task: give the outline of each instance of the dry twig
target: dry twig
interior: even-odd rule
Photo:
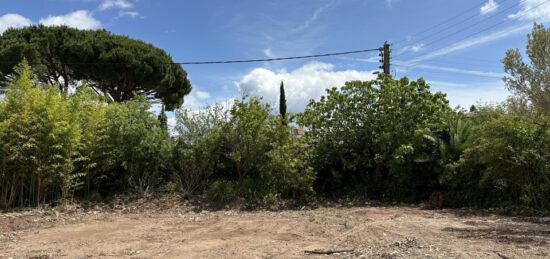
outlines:
[[[315,250],[305,250],[304,252],[308,254],[324,254],[328,255],[332,254],[341,253],[352,252],[356,250],[352,249],[334,249],[325,250],[317,249]]]

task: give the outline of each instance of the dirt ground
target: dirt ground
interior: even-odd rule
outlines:
[[[121,206],[110,209],[81,208],[60,212],[55,209],[38,209],[0,214],[0,258],[505,258],[550,258],[550,225],[529,220],[489,215],[479,215],[450,210],[424,210],[413,207],[372,207],[367,205],[350,207],[333,206],[307,210],[261,211],[252,212],[233,210],[207,211],[179,204],[148,208]],[[347,250],[343,252],[326,255],[313,254],[308,252],[339,252],[335,250]]]

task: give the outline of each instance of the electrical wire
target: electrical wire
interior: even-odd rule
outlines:
[[[491,65],[499,65],[501,61],[495,60],[490,63],[485,64],[481,64],[473,62],[467,62],[471,60],[469,60],[465,58],[461,58],[456,60],[456,59],[451,61],[443,60],[428,60],[425,62],[428,66],[429,64],[450,65],[456,65],[469,67],[484,68]]]
[[[474,27],[486,21],[487,20],[482,20],[471,25],[454,32],[436,40],[430,42],[424,45],[425,46],[429,46],[441,41],[447,39],[464,31]],[[487,18],[488,19],[495,17],[512,9],[516,7],[516,5],[509,7]],[[499,23],[495,26],[489,27],[491,28],[488,29],[493,28],[506,22],[508,21],[506,20],[504,21]],[[550,2],[550,1],[546,1],[536,7],[540,6],[546,3]]]
[[[481,30],[474,33],[468,35],[460,40],[461,41],[471,38],[482,33],[499,26],[509,21],[505,20]],[[520,14],[516,17],[521,17],[526,15],[530,11],[540,7],[549,3],[550,3],[550,0],[546,0],[540,4],[526,10],[521,14]],[[434,52],[444,49],[447,46],[434,50]],[[417,57],[412,58],[413,61],[418,58],[423,56],[421,55],[415,56]]]
[[[196,65],[217,64],[221,64],[242,63],[265,62],[279,61],[284,60],[305,59],[310,58],[323,57],[334,56],[354,54],[361,53],[376,51],[380,51],[380,48],[373,49],[355,50],[353,51],[339,52],[319,54],[302,56],[296,56],[276,58],[260,59],[236,60],[212,61],[204,61],[182,62],[174,62],[174,64],[187,65]]]
[[[277,58],[259,59],[237,60],[231,60],[209,61],[199,61],[179,62],[175,62],[163,63],[166,64],[191,65],[223,64],[242,63],[265,62],[269,62],[287,60],[303,59],[321,57],[336,56],[353,54],[370,52],[377,51],[381,51],[383,48],[372,48],[374,49],[352,50],[354,51],[337,52],[320,54],[300,56],[283,57]],[[107,65],[112,64],[126,64],[122,62],[87,62],[89,63],[81,62],[68,62],[63,64],[87,65],[88,64],[92,65],[95,64]],[[7,64],[18,63],[16,62],[0,61],[0,63]]]
[[[416,73],[418,74],[425,75],[440,75],[440,76],[452,74],[458,74],[467,75],[471,77],[490,78],[494,79],[497,78],[501,78],[500,76],[494,75],[487,75],[472,73],[465,71],[459,72],[461,71],[450,71],[438,70],[422,68],[415,67],[411,65],[406,65],[408,66],[402,66],[408,70],[415,71],[413,70],[420,71]],[[496,72],[486,71],[486,72],[490,73],[494,73]]]
[[[507,12],[523,3],[526,0],[522,0],[517,3],[511,6],[485,18],[479,21],[452,33],[444,36],[428,43],[423,45],[423,47],[432,45],[443,40],[447,39],[464,31],[474,27],[496,17],[502,14]],[[478,16],[478,14],[474,14],[466,19],[445,28],[439,31],[421,39],[414,41],[408,45],[413,45],[421,42],[440,34],[446,30],[462,24]],[[500,4],[505,2],[508,0],[504,0]],[[395,55],[398,56],[400,55]]]
[[[457,18],[466,14],[475,9],[476,10],[480,8],[485,4],[485,0],[483,0],[482,2],[481,0],[481,5],[477,4],[466,10],[450,18],[424,30],[420,32],[418,32],[412,35],[409,37],[413,37],[421,35],[429,31],[437,28]],[[403,39],[393,43],[393,44],[398,45],[406,41],[407,41],[406,37],[405,39]],[[499,4],[501,4],[505,2],[509,0],[502,0],[504,1]],[[454,26],[456,25],[451,25],[453,26],[447,27],[449,28]],[[466,18],[467,20],[471,18]],[[478,14],[474,15],[477,16],[477,15]]]

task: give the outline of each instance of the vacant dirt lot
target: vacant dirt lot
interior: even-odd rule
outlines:
[[[109,209],[77,209],[61,212],[52,209],[0,214],[0,258],[258,258],[514,258],[550,258],[550,228],[548,224],[533,223],[518,219],[489,215],[481,216],[461,213],[457,211],[435,211],[409,207],[328,207],[311,210],[289,210],[278,212],[265,211],[249,212],[229,210],[213,211],[202,211],[187,205],[166,205],[148,208],[120,206]],[[309,254],[309,250],[325,252],[340,250],[349,251],[328,255]]]

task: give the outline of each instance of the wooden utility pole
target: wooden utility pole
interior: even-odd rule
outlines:
[[[391,55],[390,44],[386,41],[383,46],[383,47],[379,49],[380,53],[379,56],[381,57],[380,62],[381,65],[378,67],[381,69],[383,69],[383,73],[389,75],[391,70],[390,69],[391,59]]]

